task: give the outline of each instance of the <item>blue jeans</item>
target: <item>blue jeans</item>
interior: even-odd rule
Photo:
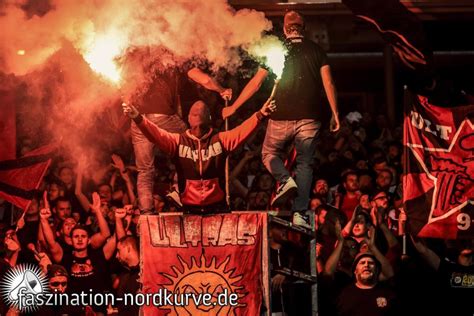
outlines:
[[[147,139],[132,120],[131,132],[137,168],[138,172],[137,187],[139,206],[140,210],[145,211],[149,211],[153,209],[153,189],[155,168],[154,167],[154,151],[155,145]],[[187,128],[186,124],[181,119],[178,115],[149,114],[145,114],[145,117],[161,128],[169,132],[178,133],[184,132]]]
[[[293,142],[296,150],[296,157],[295,180],[298,187],[298,194],[294,202],[293,207],[294,211],[308,210],[310,192],[312,181],[314,157],[313,157],[316,147],[317,137],[321,124],[313,119],[304,119],[300,120],[280,121],[269,120],[263,145],[262,152],[262,159],[265,166],[279,183],[287,181],[290,176],[289,171],[285,168],[283,159],[286,155],[285,148],[291,142]]]

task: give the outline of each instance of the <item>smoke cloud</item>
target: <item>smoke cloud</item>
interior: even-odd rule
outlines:
[[[207,61],[213,70],[223,68],[233,73],[241,64],[239,50],[260,41],[264,32],[272,28],[271,22],[265,18],[263,13],[245,9],[236,11],[229,6],[225,0],[94,0],[71,1],[65,0],[15,0],[0,1],[0,73],[13,74],[22,81],[20,112],[22,116],[21,124],[24,131],[36,135],[41,131],[54,138],[66,140],[73,152],[83,151],[84,146],[90,146],[91,142],[87,137],[87,133],[95,123],[97,115],[111,108],[119,109],[118,95],[130,94],[146,88],[150,69],[172,66],[180,66],[189,61]],[[120,79],[115,83],[108,77],[99,73],[115,73]],[[95,143],[102,135],[94,138]]]

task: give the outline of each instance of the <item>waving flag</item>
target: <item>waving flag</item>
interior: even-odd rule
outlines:
[[[23,210],[27,209],[35,191],[39,186],[50,164],[53,151],[55,147],[48,145],[39,148],[30,152],[25,156],[15,160],[8,160],[0,161],[0,196]]]
[[[454,238],[472,238],[474,234],[474,105],[470,105],[448,108],[444,108],[429,104],[428,99],[419,96],[407,102],[404,125],[405,169],[403,181],[403,195],[411,230],[421,237]]]

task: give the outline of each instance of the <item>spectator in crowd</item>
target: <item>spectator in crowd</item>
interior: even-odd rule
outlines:
[[[128,293],[138,293],[140,286],[139,281],[138,283],[140,270],[139,263],[140,263],[139,256],[139,248],[138,243],[135,237],[127,235],[120,238],[117,243],[117,253],[116,255],[118,260],[125,269],[118,275],[118,284],[116,290],[117,296],[122,297]],[[139,306],[128,306],[122,303],[118,305],[118,315],[122,315],[126,316],[131,315],[139,315]]]
[[[70,218],[72,214],[72,210],[71,203],[68,198],[62,197],[60,197],[56,199],[56,203],[54,207],[52,208],[53,212],[55,215],[54,219],[57,221],[55,226],[59,225],[61,223],[68,218]]]
[[[455,251],[455,261],[448,258],[441,259],[439,255],[424,244],[422,240],[412,236],[412,242],[416,249],[429,266],[437,272],[440,278],[441,288],[444,294],[445,304],[443,304],[443,312],[455,315],[463,316],[472,315],[474,312],[474,307],[471,302],[474,294],[474,288],[473,284],[474,274],[474,244],[472,239],[458,241],[453,250]]]
[[[374,315],[399,315],[398,308],[397,294],[393,286],[385,282],[380,282],[380,275],[382,271],[386,273],[385,277],[390,278],[394,275],[389,264],[385,262],[386,270],[383,271],[384,264],[379,260],[385,260],[383,256],[374,254],[370,252],[361,252],[356,257],[353,264],[354,283],[343,289],[337,300],[337,309],[338,315],[343,316]]]
[[[376,179],[376,185],[377,189],[380,189],[389,192],[391,188],[392,182],[394,177],[392,173],[389,169],[383,169],[378,172]]]
[[[21,250],[21,246],[15,231],[12,227],[6,230],[3,241],[4,254],[1,261],[0,267],[2,272],[6,272],[7,268],[14,267],[17,263],[19,254]]]
[[[102,293],[109,288],[110,280],[108,281],[107,262],[112,256],[115,250],[115,237],[109,238],[110,232],[105,219],[100,209],[100,198],[96,192],[93,197],[94,202],[91,208],[95,215],[99,224],[100,229],[100,233],[90,238],[89,231],[86,227],[77,224],[71,231],[72,251],[66,252],[56,240],[49,224],[48,220],[52,212],[48,209],[41,209],[41,225],[51,252],[54,262],[63,264],[68,271],[70,276],[70,290],[75,293],[83,291],[89,294],[89,289],[93,289],[93,293]],[[93,309],[98,313],[105,314],[105,306],[93,306]],[[91,243],[96,244],[96,249],[91,247]]]
[[[51,292],[54,293],[65,293],[67,289],[69,276],[66,270],[63,266],[55,264],[53,264],[48,267],[47,272],[47,276],[49,280],[49,287]]]
[[[348,171],[343,175],[342,184],[344,191],[336,195],[335,204],[336,208],[340,209],[346,216],[348,218],[352,218],[353,213],[356,207],[359,203],[360,193],[359,189],[358,174],[354,171]]]
[[[63,266],[56,264],[52,264],[48,266],[46,273],[45,273],[49,281],[48,285],[50,293],[57,294],[67,294],[68,290],[69,276],[66,270]],[[36,311],[32,314],[39,316],[76,315],[87,314],[84,308],[68,305],[65,302],[61,305],[43,305]]]
[[[72,168],[65,166],[64,166],[59,169],[58,175],[59,179],[65,187],[66,189],[66,195],[68,192],[72,192],[74,184],[74,173]]]
[[[63,185],[58,181],[52,181],[48,186],[48,199],[50,204],[54,207],[56,202],[58,198],[63,197],[65,193],[65,189]]]
[[[329,194],[329,186],[327,180],[323,178],[318,178],[320,179],[317,179],[314,185],[312,192],[313,193],[313,197],[319,198],[322,203],[327,204],[331,204],[331,198]]]

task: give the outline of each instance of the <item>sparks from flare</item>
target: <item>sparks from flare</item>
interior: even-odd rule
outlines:
[[[284,45],[277,37],[273,36],[266,36],[260,41],[249,48],[249,53],[254,56],[261,61],[266,65],[271,68],[272,72],[277,76],[278,81],[281,77],[284,67],[286,55],[288,51]]]
[[[274,97],[279,82],[281,78],[284,67],[286,56],[288,50],[278,38],[274,36],[266,36],[259,42],[249,48],[249,53],[254,56],[258,59],[263,61],[267,66],[271,68],[272,72],[277,76],[270,96],[266,102],[270,102]]]
[[[85,51],[84,58],[93,70],[113,83],[117,85],[121,79],[121,72],[116,62],[116,58],[120,55],[122,50],[120,45],[123,41],[121,37],[117,34],[111,33],[107,34],[96,36],[89,47]]]

